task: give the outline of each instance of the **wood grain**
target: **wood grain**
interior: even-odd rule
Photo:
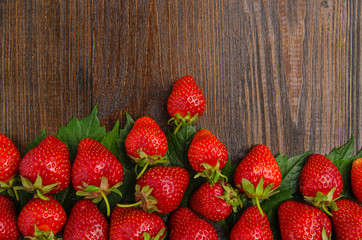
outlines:
[[[109,128],[119,119],[124,123],[124,113],[129,112],[135,119],[145,115],[153,117],[166,132],[168,128],[166,102],[174,81],[187,74],[193,75],[207,98],[207,110],[195,126],[210,129],[227,147],[230,158],[234,161],[240,160],[253,144],[262,143],[267,144],[275,154],[281,152],[291,155],[301,153],[309,149],[324,154],[345,143],[350,137],[355,136],[356,151],[362,148],[362,96],[362,53],[361,37],[362,1],[313,0],[301,1],[292,0],[270,1],[212,0],[138,1],[70,1],[62,0],[56,1],[0,0],[0,132],[9,136],[21,150],[44,129],[50,134],[55,132],[75,115],[81,118],[87,115],[94,105],[98,103],[101,122]]]

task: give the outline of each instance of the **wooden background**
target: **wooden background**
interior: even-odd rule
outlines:
[[[358,151],[362,146],[362,80],[362,47],[361,42],[362,2],[333,0],[319,1],[276,0],[272,1],[212,0],[150,0],[70,1],[0,0],[0,132],[9,136],[22,151],[44,128],[51,135],[75,115],[83,119],[98,102],[101,122],[109,129],[119,118],[123,126],[126,111],[135,119],[145,115],[153,117],[161,126],[164,131],[168,130],[166,102],[174,82],[186,74],[193,75],[207,98],[207,110],[195,126],[210,129],[226,146],[233,161],[239,161],[253,144],[262,143],[267,144],[275,155],[280,152],[292,155],[301,153],[309,149],[324,154],[341,145],[354,135]]]

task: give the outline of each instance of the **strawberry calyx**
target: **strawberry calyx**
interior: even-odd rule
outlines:
[[[144,186],[141,190],[140,185],[136,184],[135,189],[135,196],[136,200],[140,200],[138,202],[131,204],[117,204],[118,207],[133,207],[138,206],[142,208],[146,212],[150,213],[155,212],[153,211],[159,212],[159,210],[156,205],[157,204],[157,200],[155,197],[151,196],[151,194],[153,190],[149,185]]]
[[[38,229],[36,225],[34,225],[34,235],[32,236],[25,236],[26,239],[37,240],[60,240],[59,238],[55,237],[52,231],[43,231]]]
[[[17,178],[13,177],[8,182],[4,182],[0,181],[0,193],[6,190],[7,192],[11,197],[15,197],[18,202],[19,200],[19,196],[17,191],[21,189],[22,189],[22,187],[17,185]]]
[[[162,156],[157,154],[149,156],[145,152],[140,149],[138,149],[137,152],[138,153],[140,157],[138,158],[131,155],[127,155],[136,163],[135,170],[135,172],[137,176],[136,179],[139,179],[143,174],[146,170],[149,165],[154,165],[159,164],[170,163]],[[142,168],[139,174],[138,171],[138,167],[140,167]]]
[[[275,190],[278,188],[273,189],[274,183],[271,183],[264,188],[263,185],[264,185],[264,181],[262,177],[261,177],[256,187],[248,180],[244,178],[242,178],[242,182],[241,186],[239,185],[237,186],[242,188],[247,196],[247,197],[252,198],[252,200],[253,204],[257,206],[261,215],[264,216],[264,214],[260,206],[260,201],[261,201],[268,198],[273,195],[279,192],[279,191]]]
[[[233,188],[230,184],[221,184],[224,190],[224,194],[221,196],[219,196],[219,198],[230,204],[232,207],[234,212],[237,212],[237,208],[239,207],[242,208],[243,206],[242,198],[239,191],[238,190]]]
[[[221,183],[228,182],[228,180],[227,176],[223,175],[221,172],[219,159],[214,167],[206,163],[201,163],[201,164],[204,168],[205,169],[201,172],[196,174],[194,178],[202,177],[206,178],[209,183],[210,183],[213,187],[216,182],[220,181]]]
[[[168,124],[174,124],[176,127],[173,133],[176,135],[181,126],[186,125],[186,124],[191,125],[194,123],[195,123],[199,116],[199,115],[197,112],[195,115],[191,116],[190,112],[188,111],[187,115],[183,117],[178,113],[175,114],[172,118],[168,120]]]
[[[331,240],[332,232],[328,237],[326,230],[324,226],[322,229],[322,240]]]
[[[166,228],[162,228],[155,237],[151,238],[150,234],[148,232],[144,232],[142,236],[143,238],[143,240],[161,240],[165,239],[166,235],[165,233],[164,235]]]
[[[36,195],[35,196],[47,201],[50,199],[44,195],[55,189],[61,184],[59,183],[61,182],[43,186],[42,179],[40,175],[37,175],[37,177],[34,183],[33,183],[28,179],[22,176],[20,176],[22,187],[15,189],[17,190],[21,189],[31,193],[33,193]]]
[[[309,196],[304,196],[304,198],[306,201],[311,203],[318,208],[322,209],[327,215],[332,216],[334,215],[329,211],[330,208],[333,212],[334,211],[338,210],[337,204],[334,202],[342,197],[342,195],[338,196],[338,197],[333,199],[333,197],[336,187],[333,187],[328,193],[327,195],[324,194],[318,191],[315,197]]]
[[[78,186],[79,189],[76,193],[77,196],[81,196],[86,198],[87,199],[92,199],[92,202],[97,203],[98,203],[103,199],[104,199],[107,209],[107,216],[110,216],[110,207],[109,202],[107,196],[109,193],[113,192],[121,196],[122,198],[122,193],[117,188],[121,186],[122,182],[117,183],[111,187],[109,187],[108,180],[106,177],[101,177],[101,182],[99,187],[98,187],[94,185],[88,185],[87,183],[83,182],[82,183],[83,186]]]

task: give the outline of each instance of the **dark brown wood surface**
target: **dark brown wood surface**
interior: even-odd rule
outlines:
[[[309,149],[324,154],[341,145],[354,135],[358,151],[362,146],[362,47],[361,42],[362,2],[333,0],[319,1],[276,0],[272,1],[212,0],[160,0],[60,1],[0,0],[0,132],[9,136],[22,151],[44,128],[51,135],[75,115],[81,118],[87,115],[95,104],[99,104],[99,115],[101,122],[109,129],[119,118],[124,125],[126,111],[135,119],[145,115],[153,117],[166,132],[168,116],[166,102],[174,82],[186,74],[193,75],[205,95],[207,100],[207,110],[195,126],[210,129],[226,146],[233,161],[238,161],[253,144],[262,143],[267,144],[275,154],[281,152],[291,155],[301,153]]]

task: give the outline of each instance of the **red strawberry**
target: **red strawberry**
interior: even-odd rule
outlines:
[[[215,230],[212,225],[205,220],[199,217],[190,209],[185,207],[181,207],[174,212],[171,216],[169,222],[169,239],[172,240],[217,240],[218,238],[217,234]]]
[[[125,141],[125,145],[128,156],[137,163],[140,167],[144,167],[141,173],[137,178],[145,171],[148,165],[155,165],[153,164],[168,162],[164,160],[168,145],[167,140],[165,135],[157,124],[152,118],[148,117],[142,117],[136,121],[127,137]]]
[[[273,240],[273,236],[270,227],[269,221],[265,214],[263,217],[256,206],[252,206],[244,211],[242,215],[232,229],[230,235],[230,240],[237,240],[241,239],[246,240]]]
[[[74,162],[71,175],[73,186],[78,192],[76,193],[81,196],[85,196],[87,198],[94,198],[94,201],[98,202],[108,194],[113,191],[121,195],[117,188],[120,186],[123,179],[123,166],[113,153],[100,143],[94,139],[86,138],[79,143],[77,155]],[[110,216],[110,208],[107,200],[105,200],[107,207],[107,215]]]
[[[331,222],[327,215],[323,212],[317,208],[304,203],[301,203],[293,201],[286,201],[280,205],[278,210],[279,222],[281,234],[283,240],[302,240],[306,239],[321,240],[328,239],[328,236],[330,236],[332,227]]]
[[[220,221],[224,219],[229,216],[233,209],[236,211],[237,207],[243,205],[236,191],[228,184],[222,184],[219,182],[215,183],[213,187],[209,182],[206,182],[197,190],[192,194],[190,201],[190,205],[193,210],[208,219],[214,221]]]
[[[66,221],[66,214],[62,206],[50,195],[46,195],[50,200],[44,200],[40,198],[33,198],[24,206],[19,215],[18,220],[18,226],[21,233],[25,236],[35,237],[39,237],[39,239],[43,239],[38,234],[42,236],[47,236],[50,234],[57,234],[61,230],[64,225]],[[35,231],[35,226],[39,231],[40,232]]]
[[[333,213],[332,220],[333,225],[336,235],[337,239],[344,240],[357,240],[362,239],[362,206],[356,202],[346,199],[337,200],[336,203],[338,210],[331,212]]]
[[[20,163],[20,173],[24,187],[30,191],[40,190],[36,192],[41,195],[47,193],[55,193],[60,192],[67,188],[70,182],[70,167],[69,152],[67,146],[59,139],[53,136],[48,136],[24,156]]]
[[[256,145],[244,158],[238,165],[234,174],[234,181],[235,185],[239,188],[241,192],[245,192],[248,197],[253,199],[253,202],[257,204],[261,214],[263,215],[262,211],[259,205],[259,200],[265,199],[278,192],[274,191],[279,187],[281,180],[281,173],[278,165],[269,148],[264,145]]]
[[[14,240],[18,239],[19,235],[19,231],[17,225],[16,214],[16,210],[13,202],[10,198],[3,195],[0,195],[0,210],[1,208],[0,215],[0,240]]]
[[[162,238],[165,234],[165,225],[161,217],[154,213],[148,213],[140,209],[133,208],[129,208],[115,207],[112,212],[111,218],[110,231],[110,240],[134,240],[153,239],[157,240]],[[149,238],[143,238],[148,234]]]
[[[359,158],[354,161],[352,165],[351,176],[351,183],[353,192],[355,197],[361,202],[362,202],[362,158]]]
[[[20,154],[18,150],[9,138],[2,134],[0,134],[0,181],[4,183],[8,183],[16,174],[17,176],[20,160]]]
[[[218,170],[223,168],[227,161],[227,149],[209,130],[203,129],[197,132],[194,136],[188,151],[188,157],[190,164],[194,170],[200,173],[204,172],[201,176],[206,176],[212,183],[217,182],[220,176],[220,172]]]
[[[313,203],[317,207],[322,208],[328,215],[332,215],[331,214],[326,207],[329,207],[333,210],[337,210],[334,202],[340,195],[342,191],[343,187],[343,183],[341,175],[339,171],[332,161],[322,155],[318,154],[312,154],[309,158],[306,164],[303,168],[301,172],[299,183],[299,188],[304,197],[306,201]]]
[[[172,117],[169,122],[173,121],[176,126],[175,133],[176,133],[182,124],[192,124],[204,113],[206,105],[205,98],[199,87],[191,76],[185,76],[174,83],[172,91],[168,99],[167,106],[167,111]]]
[[[176,209],[181,202],[189,182],[189,175],[186,169],[174,166],[156,166],[146,171],[142,177],[137,180],[136,191],[135,196],[137,203],[129,205],[124,205],[118,204],[119,207],[124,207],[140,205],[143,210],[150,212],[156,211],[162,214],[168,213]]]
[[[63,236],[64,240],[108,240],[108,223],[106,219],[93,202],[87,199],[83,199],[76,202],[71,212],[67,222],[65,226]]]

